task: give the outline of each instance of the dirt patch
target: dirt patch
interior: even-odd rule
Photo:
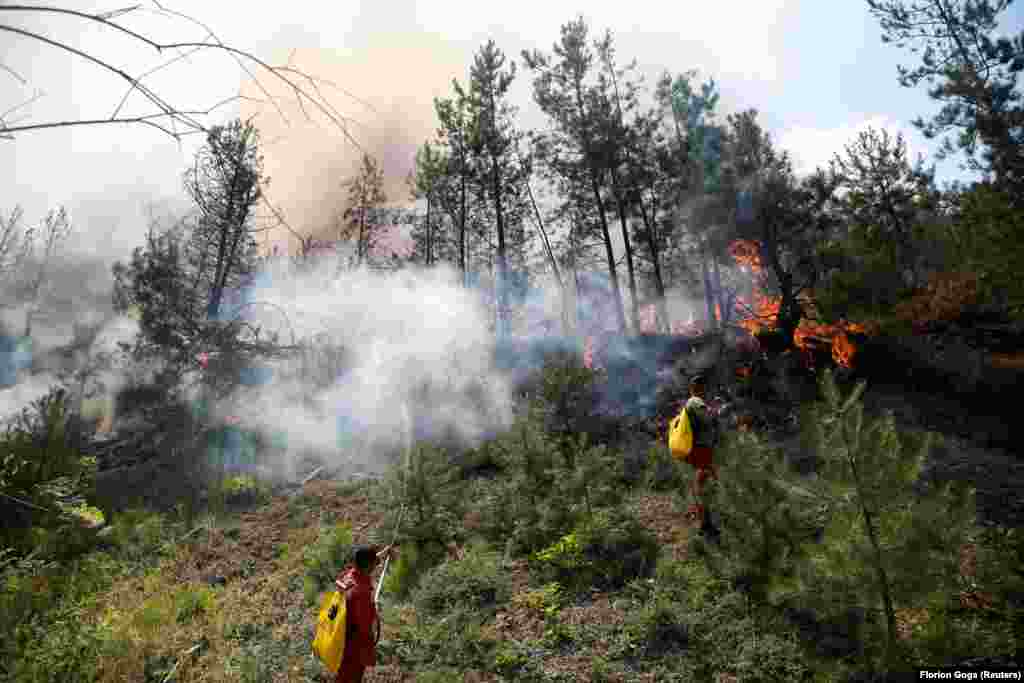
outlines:
[[[583,605],[577,605],[564,608],[559,615],[562,623],[573,626],[583,626],[587,625],[596,626],[614,627],[621,626],[624,622],[624,613],[612,607],[612,599],[610,595],[595,594],[590,603]]]
[[[681,510],[674,494],[668,493],[652,493],[639,496],[632,506],[634,512],[642,523],[655,534],[667,556],[675,560],[684,560],[686,555],[686,546],[694,523],[687,515],[685,510]]]

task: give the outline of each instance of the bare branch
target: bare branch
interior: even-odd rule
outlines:
[[[1,62],[0,63],[0,69],[8,73],[17,80],[23,85],[28,85],[28,81],[16,71],[11,67]]]
[[[228,53],[262,92],[287,123],[288,119],[278,103],[248,66],[250,62],[280,81],[292,92],[306,117],[310,118],[305,105],[310,104],[336,126],[348,140],[361,149],[356,141],[350,136],[346,127],[347,120],[323,97],[318,80],[290,66],[276,67],[248,52],[226,45],[203,23],[187,15],[170,9],[153,0],[158,13],[181,18],[200,27],[207,32],[207,41],[162,43],[115,23],[112,18],[141,9],[139,5],[100,14],[92,14],[59,7],[23,5],[0,5],[0,11],[13,12],[45,12],[65,15],[100,24],[161,52],[165,50],[186,50],[182,55],[137,77],[132,76],[123,70],[74,47],[31,31],[1,24],[0,29],[27,37],[66,51],[87,60],[127,81],[130,87],[111,117],[110,122],[151,124],[176,139],[184,133],[177,132],[177,124],[183,124],[194,132],[206,131],[206,127],[182,111],[178,111],[142,83],[142,79],[156,71],[202,50],[213,49]],[[168,118],[170,128],[153,124],[153,115],[142,117],[118,117],[127,97],[137,89]],[[0,120],[0,137],[10,138],[12,133],[54,127],[60,125],[80,125],[76,122],[64,122],[13,127],[5,126]],[[90,120],[88,124],[106,122],[102,120]]]

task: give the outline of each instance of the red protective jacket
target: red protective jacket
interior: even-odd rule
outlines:
[[[341,670],[376,666],[376,635],[378,615],[373,600],[373,585],[370,577],[355,567],[351,567],[338,576],[338,580],[346,593],[346,614],[347,628],[345,648],[341,665]]]

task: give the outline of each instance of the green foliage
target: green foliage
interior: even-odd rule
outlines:
[[[530,661],[529,655],[521,649],[518,649],[506,644],[499,649],[495,656],[493,669],[497,672],[504,675],[513,675],[525,668]]]
[[[660,441],[651,445],[647,457],[647,467],[646,484],[652,491],[676,491],[684,487],[686,479],[683,468],[679,462],[672,456],[667,444]]]
[[[573,467],[574,443],[582,433],[587,433],[593,422],[592,415],[598,399],[597,388],[598,372],[584,366],[580,355],[568,351],[560,351],[547,355],[539,371],[530,411],[538,420],[545,434],[549,435],[561,451],[568,467]]]
[[[962,196],[959,219],[939,235],[957,257],[953,269],[977,274],[980,283],[982,300],[997,304],[1018,318],[1024,316],[1024,287],[1019,276],[1019,264],[1022,257],[1021,246],[1024,233],[1024,212],[1013,206],[1010,197],[988,185],[978,184]]]
[[[175,618],[178,624],[190,622],[198,616],[210,612],[215,600],[215,594],[212,589],[203,587],[198,588],[186,587],[175,595]]]
[[[511,600],[514,604],[526,607],[548,618],[554,617],[558,612],[565,599],[561,585],[556,582],[552,582],[535,589],[526,591],[515,595]]]
[[[506,474],[486,489],[477,502],[480,519],[480,531],[494,544],[510,542],[516,554],[527,554],[541,549],[570,530],[583,518],[620,504],[625,492],[622,485],[623,457],[603,444],[593,447],[585,434],[564,438],[560,445],[540,429],[532,418],[518,421],[510,432],[497,438],[492,447]]]
[[[499,555],[481,545],[469,547],[461,559],[447,561],[427,572],[423,577],[413,596],[413,601],[423,613],[437,618],[455,609],[467,609],[479,614],[492,612],[497,606],[508,600],[509,578],[506,571],[501,567]]]
[[[61,562],[48,561],[33,557],[17,559],[0,555],[0,679],[43,682],[52,680],[95,681],[95,663],[100,654],[123,647],[105,626],[81,619],[80,610],[94,603],[99,593],[109,588],[125,570],[125,565],[106,553],[95,552]]]
[[[152,563],[170,549],[175,527],[167,518],[155,512],[138,509],[129,509],[116,514],[110,522],[107,543],[115,548],[121,556],[134,561]]]
[[[853,607],[884,616],[868,622],[883,631],[865,632],[866,656],[877,660],[897,653],[892,619],[896,608],[929,608],[934,626],[952,637],[952,629],[937,626],[948,619],[959,576],[958,553],[975,521],[974,491],[951,483],[927,485],[921,493],[913,489],[935,435],[899,432],[891,415],[868,421],[859,402],[864,389],[863,383],[844,396],[828,371],[821,380],[824,401],[804,412],[804,443],[812,445],[821,463],[816,479],[800,479],[785,467],[782,457],[750,432],[731,436],[723,449],[715,505],[721,516],[723,532],[720,547],[695,546],[716,573],[737,583],[757,602],[808,607],[825,619],[838,618]],[[932,652],[953,646],[949,638]]]
[[[554,581],[574,592],[588,591],[593,587],[608,589],[620,588],[634,578],[648,576],[653,572],[659,551],[657,538],[636,519],[619,509],[601,511],[579,523],[573,531],[554,544],[532,556],[532,564],[543,580]]]
[[[380,209],[388,201],[384,189],[384,176],[383,171],[377,159],[364,152],[361,158],[357,174],[344,182],[348,204],[342,216],[341,237],[356,244],[356,266],[373,262],[378,244],[382,238],[386,225],[381,219]]]
[[[316,543],[304,550],[303,561],[305,567],[304,594],[308,606],[315,604],[320,594],[332,585],[339,572],[349,561],[353,546],[352,528],[346,523],[341,523],[331,526],[321,526]]]
[[[576,500],[563,493],[561,486],[564,481],[560,476],[563,458],[553,441],[530,420],[521,420],[511,431],[496,438],[492,446],[507,475],[496,481],[477,502],[481,523],[480,531],[494,544],[505,543],[510,539],[515,553],[531,552],[545,545],[572,527],[579,515],[575,508]]]
[[[59,509],[59,497],[86,493],[89,482],[85,476],[95,469],[95,461],[81,456],[74,446],[75,436],[70,424],[69,400],[63,389],[55,386],[44,396],[34,401],[19,414],[0,437],[0,511],[5,521],[0,540],[4,545],[25,549],[32,538],[33,525],[39,525],[39,529],[53,529],[67,521],[67,515]]]
[[[270,486],[251,475],[238,475],[225,478],[221,484],[221,490],[225,504],[236,506],[247,506],[266,502],[270,496]]]
[[[384,489],[377,498],[384,507],[384,519],[380,527],[389,534],[387,541],[391,542],[390,534],[397,529],[397,540],[403,548],[395,564],[396,578],[389,584],[401,597],[409,593],[422,573],[435,565],[444,557],[449,543],[460,541],[463,530],[462,522],[466,504],[464,497],[465,485],[449,451],[437,445],[428,443],[419,443],[411,450],[405,465],[394,467],[383,484]]]
[[[957,131],[957,146],[964,151],[968,169],[991,175],[995,183],[1012,195],[1021,196],[1024,169],[1021,162],[1021,102],[1017,81],[1024,64],[1024,36],[1001,36],[1000,15],[1012,3],[1001,0],[954,1],[942,3],[920,3],[901,0],[867,0],[872,13],[878,19],[883,32],[882,41],[909,48],[920,56],[920,64],[912,67],[898,66],[899,82],[905,87],[916,87],[923,81],[927,83],[929,96],[943,106],[928,122],[920,117],[912,123],[929,139],[951,131]],[[937,155],[941,160],[954,151],[953,143],[946,137]]]
[[[729,433],[716,453],[720,479],[709,487],[710,507],[717,517],[722,533],[718,548],[706,546],[701,539],[693,539],[694,549],[705,555],[717,572],[736,581],[759,600],[776,601],[784,598],[794,579],[797,565],[802,561],[804,543],[812,538],[821,513],[821,503],[798,482],[781,455],[753,431]]]
[[[815,289],[815,306],[824,320],[834,322],[844,319],[854,321],[880,318],[891,314],[894,307],[910,294],[910,288],[902,280],[899,255],[891,240],[873,226],[850,226],[846,239],[829,242],[820,247],[820,258],[837,269]]]
[[[657,598],[643,604],[640,610],[630,613],[624,626],[619,647],[622,654],[649,658],[658,657],[674,650],[685,648],[689,637],[689,628],[684,617],[686,608],[680,603]]]
[[[396,652],[399,660],[406,666],[441,668],[453,667],[463,671],[469,669],[483,669],[493,665],[499,643],[481,631],[486,615],[478,614],[471,609],[455,608],[440,618],[418,617],[415,624],[407,627],[388,643],[388,648]]]

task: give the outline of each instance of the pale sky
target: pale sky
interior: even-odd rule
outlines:
[[[638,0],[628,3],[573,3],[562,0],[523,0],[507,6],[434,0],[243,2],[236,0],[170,0],[165,6],[204,21],[227,43],[279,64],[294,50],[294,65],[339,87],[324,86],[324,95],[343,113],[358,120],[349,132],[382,162],[392,198],[400,201],[415,150],[437,128],[431,98],[449,94],[451,78],[466,80],[473,53],[490,37],[522,68],[514,90],[526,129],[545,125],[530,97],[530,79],[518,56],[523,48],[550,51],[562,25],[582,10],[595,34],[611,28],[621,62],[637,59],[650,84],[665,68],[674,73],[695,69],[720,83],[722,114],[754,107],[780,147],[790,151],[803,172],[825,163],[868,124],[904,131],[913,153],[934,148],[912,130],[910,120],[937,110],[924,91],[900,88],[896,79],[896,63],[912,63],[912,55],[880,43],[880,30],[862,0],[720,0],[703,4]],[[146,203],[182,201],[181,178],[200,139],[194,136],[180,145],[150,128],[118,125],[28,132],[0,142],[0,182],[5,189],[0,207],[5,213],[20,202],[31,220],[59,203],[69,207],[80,236],[78,248],[116,259],[143,242]],[[267,107],[257,121],[264,133],[271,198],[299,230],[323,229],[340,203],[339,183],[352,169],[357,153],[321,115],[307,121],[291,106],[286,123]],[[109,116],[126,90],[118,78],[76,57],[11,33],[3,33],[0,63],[28,79],[27,85],[0,70],[0,111],[6,111],[41,90],[43,97],[19,111],[24,123]],[[145,83],[180,108],[204,108],[239,91],[244,74],[226,54],[210,52],[170,66]],[[89,51],[136,75],[166,59],[106,29],[68,18],[0,12],[1,22],[34,31]],[[194,24],[136,12],[120,19],[123,25],[163,40],[201,40],[205,33]],[[87,0],[58,4],[81,11],[111,11],[123,4]],[[1016,6],[1004,16],[1003,29],[1016,32],[1024,25],[1024,7]],[[940,179],[967,178],[952,159],[938,166]],[[143,113],[141,97],[130,98],[126,113]],[[238,107],[222,109],[221,119],[238,113]],[[341,88],[371,105],[360,104]]]

